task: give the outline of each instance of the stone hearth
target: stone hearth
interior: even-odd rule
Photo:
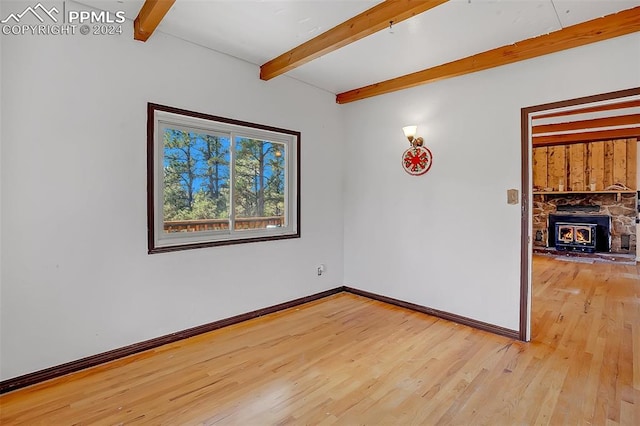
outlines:
[[[611,216],[611,253],[636,253],[637,240],[635,219],[636,215],[636,194],[616,194],[576,193],[574,194],[557,194],[534,195],[533,200],[534,205],[533,212],[533,231],[534,247],[553,247],[554,241],[549,242],[548,227],[548,214],[565,214],[571,211],[558,212],[558,206],[578,206],[580,215],[606,215]],[[597,206],[589,211],[585,211],[585,206]],[[628,239],[629,250],[621,247],[627,244]]]

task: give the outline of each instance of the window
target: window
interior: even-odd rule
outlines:
[[[148,239],[149,253],[155,253],[227,244],[299,237],[299,160],[300,132],[291,131],[192,112],[149,103],[148,108]]]

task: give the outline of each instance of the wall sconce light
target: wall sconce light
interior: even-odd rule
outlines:
[[[417,130],[417,126],[413,125],[403,127],[403,131],[408,140],[411,145],[411,147],[404,152],[402,158],[402,164],[405,171],[411,175],[417,176],[425,174],[430,168],[432,164],[432,155],[429,149],[423,146],[424,142],[423,137],[416,137]]]
[[[405,135],[409,141],[412,146],[422,146],[423,144],[423,138],[421,137],[415,138],[415,137],[417,130],[417,126],[406,126],[402,128]]]

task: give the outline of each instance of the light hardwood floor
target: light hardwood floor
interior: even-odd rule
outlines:
[[[424,424],[488,425],[547,424],[640,425],[640,269],[636,266],[572,263],[537,256],[534,261],[533,342],[523,343],[353,295],[340,294],[285,311],[205,334],[79,373],[4,395],[0,399],[0,424],[169,424],[226,424],[249,425],[293,424],[326,425],[388,424],[393,425]]]

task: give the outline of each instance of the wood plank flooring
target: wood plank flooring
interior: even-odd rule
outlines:
[[[534,260],[533,341],[526,344],[350,294],[343,293],[292,309],[219,330],[15,392],[0,397],[0,425],[28,424],[81,425],[146,424],[209,424],[272,425],[276,424],[339,425],[381,424],[386,425],[434,424],[473,425],[551,424],[640,425],[640,273],[639,266],[573,263],[536,256]]]

